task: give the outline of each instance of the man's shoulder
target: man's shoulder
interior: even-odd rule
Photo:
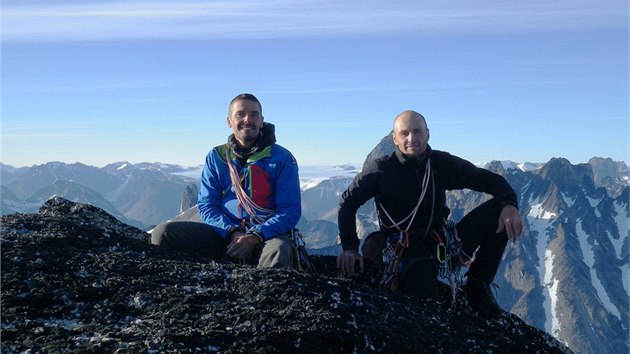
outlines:
[[[290,158],[294,160],[296,160],[295,159],[292,153],[286,148],[276,143],[274,143],[271,147],[271,155],[272,157],[281,158]]]
[[[211,154],[214,151],[218,152],[222,152],[225,153],[225,151],[229,144],[228,143],[224,143],[213,147],[210,152]]]
[[[438,150],[432,150],[430,156],[433,162],[444,162],[463,161],[467,161],[463,159],[446,151]]]
[[[291,153],[288,149],[277,143],[275,143],[271,145],[272,151],[274,153],[291,154]]]
[[[363,167],[363,171],[373,173],[381,172],[393,163],[396,164],[396,157],[394,152],[390,154],[384,155],[370,161],[365,162]]]
[[[449,158],[453,156],[455,156],[450,153],[445,151],[439,150],[431,150],[431,158],[434,159],[442,159]]]
[[[225,160],[227,155],[227,153],[228,143],[223,143],[225,144],[218,145],[214,147],[209,151],[208,156],[217,155],[223,160]]]

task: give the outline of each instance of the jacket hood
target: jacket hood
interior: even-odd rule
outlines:
[[[268,123],[264,122],[261,131],[261,139],[262,139],[259,144],[259,148],[261,149],[268,146],[272,145],[277,142],[276,141],[275,130],[275,125],[271,123]]]

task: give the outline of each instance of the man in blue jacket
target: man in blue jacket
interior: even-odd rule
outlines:
[[[297,161],[289,151],[276,143],[274,125],[264,122],[261,104],[255,96],[247,93],[237,96],[230,102],[227,123],[234,133],[229,136],[227,143],[213,148],[207,155],[201,179],[197,206],[203,223],[187,222],[168,222],[157,226],[152,233],[152,242],[163,247],[211,257],[218,260],[228,256],[234,259],[254,263],[261,267],[290,267],[294,262],[293,245],[289,238],[301,215],[301,202]]]

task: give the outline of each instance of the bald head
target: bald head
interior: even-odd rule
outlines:
[[[420,121],[423,125],[426,130],[427,128],[426,121],[424,117],[419,113],[415,111],[411,110],[406,110],[397,115],[394,121],[394,131],[396,128],[396,123],[401,124],[404,122],[413,121],[417,122]]]
[[[406,156],[416,158],[426,151],[429,138],[429,131],[427,127],[426,122],[423,116],[415,111],[408,110],[399,114],[394,121],[393,134],[393,140],[398,149]]]

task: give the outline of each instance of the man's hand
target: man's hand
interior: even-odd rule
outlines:
[[[498,224],[498,228],[496,232],[499,233],[506,229],[508,239],[514,243],[516,243],[522,232],[523,228],[522,221],[517,208],[512,205],[506,205],[502,210],[499,217]]]
[[[230,256],[239,259],[247,259],[252,257],[253,250],[261,243],[260,239],[254,235],[247,235],[240,232],[235,232],[230,243],[226,249],[226,253]]]
[[[345,250],[337,257],[337,267],[341,269],[345,274],[351,275],[355,273],[355,268],[357,260],[362,271],[364,267],[363,257],[359,255],[357,251],[353,250]]]

